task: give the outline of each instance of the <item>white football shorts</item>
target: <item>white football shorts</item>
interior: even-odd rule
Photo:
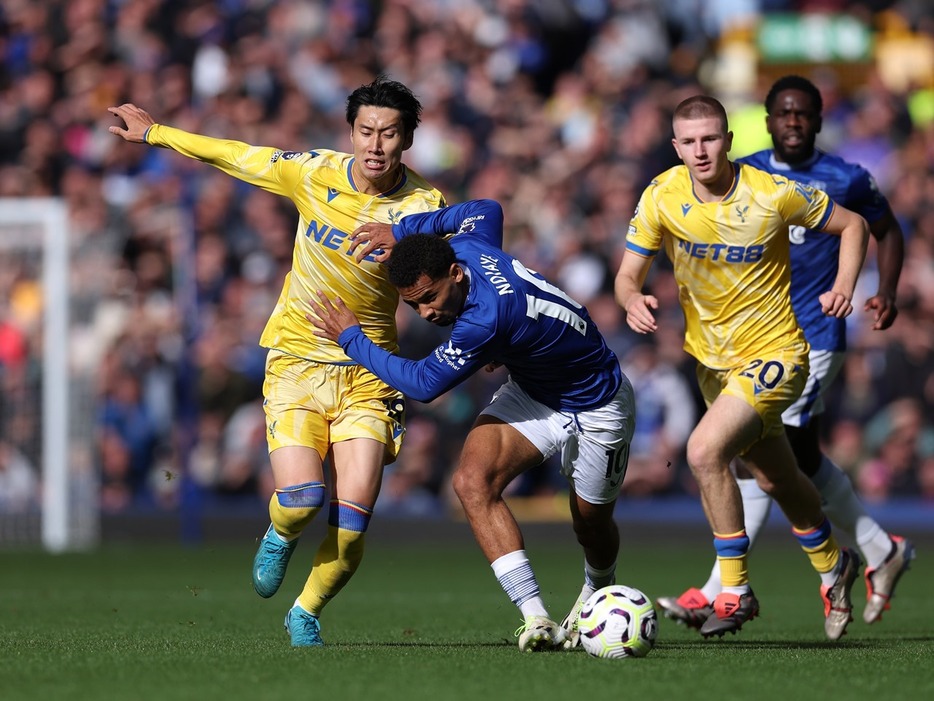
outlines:
[[[610,402],[600,408],[578,413],[560,412],[532,399],[510,378],[494,395],[490,404],[480,413],[495,417],[511,425],[536,446],[546,459],[560,450],[561,472],[579,497],[591,504],[611,504],[618,496],[628,465],[630,446],[634,431],[635,409],[633,390],[625,376],[620,389]]]
[[[803,391],[799,398],[781,414],[782,424],[797,427],[805,427],[813,417],[823,413],[825,409],[823,397],[839,373],[844,363],[845,353],[826,350],[816,350],[812,349],[809,353],[810,371]]]

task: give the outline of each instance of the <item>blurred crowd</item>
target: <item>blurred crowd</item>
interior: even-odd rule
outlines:
[[[695,492],[684,457],[685,442],[703,407],[695,386],[692,362],[681,349],[683,324],[669,265],[655,264],[648,285],[659,300],[660,331],[650,339],[630,333],[611,291],[635,202],[652,177],[678,162],[670,143],[670,110],[684,97],[705,91],[721,98],[742,127],[734,157],[769,146],[761,104],[772,77],[757,68],[752,37],[765,13],[848,10],[875,31],[877,56],[908,55],[912,59],[797,70],[819,84],[827,107],[819,146],[868,167],[891,202],[906,236],[906,258],[898,295],[899,318],[891,330],[874,333],[861,311],[851,316],[849,356],[824,422],[826,450],[852,477],[867,500],[916,495],[934,500],[934,18],[928,2],[749,0],[235,0],[0,0],[0,198],[61,196],[68,203],[71,232],[71,373],[94,393],[93,459],[101,477],[103,510],[176,509],[186,487],[211,504],[264,503],[271,491],[261,398],[265,351],[256,344],[290,265],[296,218],[290,203],[171,152],[125,142],[109,133],[109,106],[133,101],[163,123],[200,133],[289,150],[351,147],[344,109],[347,94],[382,72],[412,88],[425,107],[407,162],[454,202],[480,197],[500,200],[506,211],[508,250],[587,305],[636,388],[638,423],[624,493],[632,498]],[[42,343],[35,269],[0,246],[0,500],[16,503],[35,493],[37,481],[34,417],[36,358]],[[439,515],[451,508],[447,479],[466,431],[503,376],[483,373],[429,405],[409,401],[407,440],[399,460],[388,467],[378,510],[385,514]],[[402,308],[398,319],[404,355],[421,357],[444,338]],[[547,464],[510,487],[513,495],[550,495],[565,488],[553,465]],[[875,293],[875,261],[871,247],[856,302]]]

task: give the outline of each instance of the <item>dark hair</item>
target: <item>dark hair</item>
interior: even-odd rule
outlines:
[[[404,237],[393,247],[387,266],[389,281],[399,289],[413,286],[423,273],[433,281],[441,279],[447,275],[456,260],[456,254],[448,241],[441,237],[431,234],[415,234]]]
[[[779,93],[786,90],[795,90],[803,92],[811,98],[813,106],[819,116],[822,112],[823,108],[823,103],[821,94],[817,87],[809,80],[799,75],[787,75],[778,79],[771,87],[765,99],[765,107],[768,114],[771,114]]]
[[[390,80],[384,75],[379,75],[373,82],[359,87],[347,97],[346,116],[348,124],[353,127],[360,108],[364,106],[383,107],[397,110],[401,115],[404,128],[407,135],[411,135],[415,130],[420,122],[422,107],[419,101],[409,88],[399,82]]]
[[[724,134],[728,129],[728,122],[726,110],[722,104],[716,99],[710,96],[704,95],[695,95],[684,100],[677,105],[673,114],[673,120],[680,119],[697,119],[711,117],[715,117],[720,119],[722,123]]]

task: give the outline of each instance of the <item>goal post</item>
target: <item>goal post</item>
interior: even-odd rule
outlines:
[[[27,287],[38,292],[39,299],[33,311],[39,318],[27,331],[27,364],[38,369],[14,377],[15,390],[0,418],[0,438],[8,451],[38,462],[38,493],[31,509],[28,499],[0,500],[0,546],[41,544],[49,552],[87,549],[96,545],[99,535],[96,477],[93,467],[93,437],[89,434],[93,417],[88,415],[91,404],[85,396],[82,407],[75,407],[70,366],[70,254],[73,246],[66,203],[60,198],[0,198],[0,264],[7,272],[0,280],[12,286]],[[16,310],[8,303],[0,316],[1,324],[5,315],[16,317]],[[10,289],[0,289],[0,294],[9,295]],[[85,393],[91,383],[83,382]]]

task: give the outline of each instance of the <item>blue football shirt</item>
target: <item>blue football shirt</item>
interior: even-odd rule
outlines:
[[[617,392],[623,380],[617,357],[607,345],[584,307],[502,250],[503,214],[500,204],[490,200],[476,200],[428,213],[407,216],[392,227],[396,238],[415,233],[452,234],[450,242],[469,279],[469,290],[463,309],[454,322],[449,341],[438,346],[429,356],[419,360],[404,359],[373,344],[357,325],[342,332],[339,341],[345,352],[387,383],[419,402],[433,400],[494,360],[506,366],[512,378],[531,398],[558,411],[579,412],[604,406]]]
[[[791,266],[791,301],[796,318],[812,348],[816,350],[844,351],[846,347],[846,320],[829,317],[822,312],[818,296],[831,289],[837,274],[840,243],[840,236],[793,225],[789,230]],[[870,173],[863,167],[819,150],[807,162],[793,166],[776,160],[772,149],[766,149],[737,160],[823,191],[835,202],[861,215],[871,224],[889,212],[889,204],[878,188]]]

